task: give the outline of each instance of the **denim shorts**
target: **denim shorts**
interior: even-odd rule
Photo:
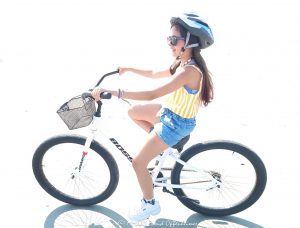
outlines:
[[[154,129],[156,133],[165,143],[171,147],[178,143],[181,139],[188,135],[192,132],[196,125],[196,119],[194,118],[184,118],[174,113],[168,109],[166,108],[162,108],[159,112],[160,119],[160,123],[156,124],[154,128]]]

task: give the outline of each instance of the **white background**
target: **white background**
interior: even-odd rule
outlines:
[[[129,66],[145,68],[155,68],[168,67],[172,61],[166,40],[169,30],[169,17],[188,10],[197,12],[211,25],[216,43],[202,53],[212,74],[215,86],[215,101],[200,111],[197,128],[193,134],[189,144],[212,139],[229,139],[245,144],[257,152],[264,161],[268,172],[268,183],[262,198],[254,205],[245,211],[230,217],[216,220],[196,215],[171,196],[162,193],[159,189],[157,193],[162,205],[162,213],[150,220],[154,224],[161,220],[181,222],[181,227],[189,227],[186,221],[197,218],[201,227],[236,227],[238,223],[242,227],[294,227],[300,224],[298,217],[299,205],[299,150],[298,146],[300,123],[299,53],[300,49],[299,20],[299,3],[295,0],[272,0],[182,1],[154,1],[41,0],[1,0],[0,5],[0,52],[1,142],[2,146],[0,172],[1,184],[0,207],[3,211],[1,217],[1,227],[51,227],[49,220],[50,214],[64,204],[48,196],[38,185],[34,178],[31,167],[31,161],[34,151],[41,141],[56,134],[69,132],[57,115],[56,110],[63,103],[72,97],[93,86],[102,74],[114,70],[119,66]],[[126,218],[128,210],[140,197],[140,192],[133,172],[128,162],[114,151],[114,155],[119,162],[121,174],[118,189],[111,198],[101,204],[105,208],[112,210],[111,214],[118,214]],[[135,153],[146,135],[129,121],[126,115],[126,105],[112,99],[109,112],[105,113],[108,118],[107,123],[115,129],[116,138],[120,139],[131,154]],[[106,86],[119,88],[138,89],[154,86],[158,83],[126,73],[122,78],[117,76],[106,81]],[[84,134],[87,129],[82,129],[74,132]],[[103,222],[102,226],[107,227],[113,226],[107,224]],[[72,214],[74,221],[78,215]]]

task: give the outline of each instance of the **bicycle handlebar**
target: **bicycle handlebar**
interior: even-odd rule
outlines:
[[[95,113],[94,114],[95,117],[100,117],[101,115],[101,110],[102,104],[101,100],[98,100],[97,103],[97,109]],[[107,92],[103,92],[100,94],[100,98],[103,99],[110,99],[112,96],[112,94]],[[86,98],[89,97],[93,99],[94,99],[91,93],[91,91],[86,92],[82,93],[82,98]]]
[[[102,76],[94,88],[100,85],[101,83],[104,79],[105,78],[112,75],[119,73],[119,68],[118,70],[107,73]],[[100,98],[103,99],[110,99],[112,96],[112,94],[107,92],[103,92],[100,94]],[[89,97],[93,98],[91,93],[92,89],[91,89],[87,92],[82,93],[82,97],[84,98]]]
[[[112,94],[108,92],[103,92],[100,94],[100,98],[103,99],[110,99],[112,96]],[[89,97],[93,98],[91,92],[84,92],[83,94],[82,92],[82,97],[85,98]]]
[[[118,70],[107,73],[102,76],[94,88],[100,85],[100,84],[104,79],[105,78],[108,76],[109,76],[119,73],[119,68]]]

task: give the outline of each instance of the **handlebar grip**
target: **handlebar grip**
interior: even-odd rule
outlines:
[[[100,98],[103,99],[111,99],[112,95],[111,93],[107,92],[103,92],[100,94]]]
[[[112,95],[111,93],[107,92],[103,92],[100,94],[100,98],[103,99],[111,99]],[[83,94],[82,92],[82,97],[85,98],[89,97],[93,98],[91,92],[84,92]]]

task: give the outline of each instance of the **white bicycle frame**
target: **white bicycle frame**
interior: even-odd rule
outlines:
[[[152,171],[152,179],[154,186],[163,187],[175,188],[190,189],[198,189],[206,191],[221,185],[222,183],[215,179],[208,171],[198,168],[187,163],[183,161],[179,158],[180,156],[176,149],[169,147],[162,153],[155,158],[157,162],[156,163],[154,168]],[[191,182],[176,184],[167,183],[168,180],[170,180],[170,177],[157,178],[161,170],[163,170],[163,166],[168,156],[175,161],[183,165],[185,169],[190,169],[186,171],[193,172],[197,172],[199,176],[203,178],[203,181]],[[88,154],[89,150],[90,150],[90,146],[95,137],[98,130],[98,126],[101,126],[101,117],[94,116],[93,121],[90,126],[90,135],[88,136],[84,146],[84,153]],[[124,150],[122,146],[114,142],[118,141],[111,141],[115,138],[110,138],[101,131],[102,135],[109,139],[111,143],[112,143],[126,156],[129,161],[133,160],[128,153]],[[190,184],[194,184],[196,183],[201,183],[201,186],[189,185]]]

